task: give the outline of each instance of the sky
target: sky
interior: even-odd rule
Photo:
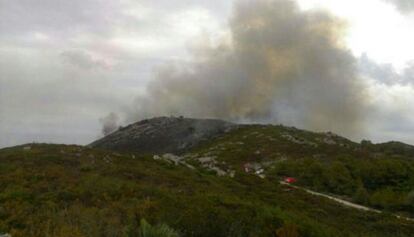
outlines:
[[[206,84],[210,89],[208,75],[225,70],[230,79],[238,74],[223,68],[226,62],[217,67],[216,52],[230,55],[222,58],[231,61],[239,50],[246,50],[239,45],[245,43],[246,32],[237,30],[252,13],[240,6],[259,6],[254,0],[203,1],[199,0],[75,0],[70,1],[58,0],[0,0],[0,148],[30,142],[41,142],[87,144],[102,136],[106,121],[122,125],[141,119],[147,115],[168,115],[171,110],[156,100],[159,92],[167,89],[165,101],[177,98],[179,91],[167,83],[172,80],[184,87],[194,79],[188,75],[200,76],[205,84],[196,84],[194,89]],[[292,10],[292,16],[279,18],[267,17],[266,29],[257,32],[265,34],[272,27],[287,27],[276,20],[297,21],[306,27],[289,35],[296,43],[296,35],[305,35],[309,40],[320,39],[305,30],[321,24],[340,24],[339,39],[325,49],[344,56],[346,60],[334,66],[342,73],[348,59],[355,63],[356,70],[351,72],[352,84],[358,84],[358,95],[363,97],[350,103],[353,93],[340,93],[341,83],[327,83],[325,91],[333,90],[324,98],[333,102],[329,104],[311,94],[312,101],[320,101],[324,109],[317,112],[331,114],[336,103],[342,109],[343,101],[341,96],[348,97],[346,105],[358,107],[358,117],[351,117],[358,122],[359,133],[340,125],[341,119],[330,115],[330,127],[314,126],[304,114],[310,112],[304,109],[297,113],[296,107],[306,107],[306,98],[295,96],[306,90],[299,79],[289,84],[295,94],[285,98],[281,92],[275,97],[272,92],[269,101],[263,102],[266,110],[246,110],[246,101],[236,115],[238,120],[280,123],[313,130],[332,130],[358,141],[365,138],[378,142],[396,140],[414,144],[414,47],[414,2],[410,0],[296,0],[298,11]],[[321,41],[303,47],[303,42],[289,45],[300,56],[314,49],[325,42]],[[184,67],[192,72],[174,74],[175,70],[166,70],[173,66]],[[145,110],[137,109],[136,105],[161,108],[150,113]],[[200,62],[211,67],[207,73],[200,69]],[[270,115],[271,119],[263,119],[250,114]],[[188,81],[177,79],[170,74],[186,77]],[[270,43],[271,49],[275,51],[280,44]],[[281,7],[288,5],[289,0],[274,0],[282,2]],[[261,93],[250,89],[244,91],[249,94]],[[283,29],[277,29],[275,34],[283,35]],[[310,61],[300,64],[310,68]],[[273,61],[272,68],[282,64]],[[316,80],[318,87],[325,81]],[[335,124],[337,120],[339,129],[335,131]],[[225,118],[234,119],[223,112]],[[275,88],[287,85],[278,83]],[[195,113],[207,116],[216,114]],[[239,79],[234,79],[235,83],[241,83]],[[181,94],[179,98],[188,98]]]

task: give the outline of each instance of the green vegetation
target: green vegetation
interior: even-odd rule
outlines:
[[[366,205],[394,212],[403,212],[406,214],[414,214],[414,206],[410,198],[411,189],[414,187],[414,162],[400,159],[386,159],[388,158],[376,159],[372,158],[362,159],[350,157],[333,157],[328,160],[324,159],[305,159],[290,160],[276,165],[273,171],[276,175],[283,176],[283,175],[299,177],[299,185],[307,186],[314,190],[326,192],[349,197],[353,197],[353,201]]]
[[[387,212],[382,214],[360,211],[342,206],[330,200],[279,185],[280,176],[287,175],[298,177],[299,184],[313,189],[336,194],[376,207],[408,214],[413,213],[414,194],[412,189],[414,169],[413,162],[404,154],[383,154],[360,145],[339,137],[333,137],[337,145],[326,144],[326,135],[277,126],[247,126],[206,142],[188,153],[190,161],[197,165],[195,154],[216,156],[220,164],[236,171],[234,178],[227,176],[219,177],[204,168],[192,169],[137,154],[107,151],[78,146],[31,144],[29,150],[21,146],[0,150],[0,233],[10,233],[13,237],[28,236],[78,237],[89,236],[125,237],[134,236],[215,236],[219,237],[254,236],[327,236],[413,236],[414,226],[411,221],[396,218]],[[246,162],[271,162],[265,172],[267,177],[263,179],[251,173],[243,172],[242,165]],[[305,144],[297,144],[287,139],[286,133],[306,139]]]
[[[140,222],[139,235],[137,236],[142,237],[177,237],[180,235],[166,224],[162,224],[155,226],[150,225],[144,218]],[[132,236],[134,236],[133,231],[132,231],[127,234],[127,235]]]
[[[345,199],[387,211],[401,213],[408,216],[414,216],[413,194],[414,190],[414,147],[402,143],[392,142],[381,144],[373,144],[369,141],[363,140],[360,145],[331,133],[314,133],[293,128],[289,128],[282,126],[271,126],[251,125],[209,142],[193,150],[193,153],[205,155],[214,155],[235,169],[241,170],[242,164],[248,162],[252,162],[264,164],[271,163],[265,173],[268,178],[280,178],[286,176],[292,176],[298,178],[298,185],[305,186],[314,190],[337,195]]]
[[[157,162],[145,157],[133,159],[131,155],[124,155],[72,146],[44,145],[34,145],[30,151],[23,151],[21,147],[2,150],[0,154],[1,164],[1,188],[0,231],[10,233],[14,236],[137,236],[142,235],[142,223],[140,219],[145,218],[153,223],[166,223],[185,236],[273,236],[278,233],[292,232],[292,227],[284,223],[294,223],[301,236],[344,236],[351,235],[355,229],[363,236],[388,236],[398,229],[401,236],[409,236],[413,228],[390,216],[380,216],[370,213],[357,212],[297,191],[284,191],[273,181],[260,179],[254,176],[241,174],[233,179],[225,177],[221,178],[161,162]]]

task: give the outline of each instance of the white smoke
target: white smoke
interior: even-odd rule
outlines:
[[[100,121],[102,125],[102,131],[103,135],[107,135],[113,132],[119,128],[119,121],[120,119],[118,115],[112,112],[106,116],[100,119]]]
[[[350,134],[360,129],[358,123],[363,106],[363,88],[359,85],[356,70],[356,60],[342,42],[342,36],[344,29],[344,22],[325,12],[319,11],[301,11],[295,3],[289,0],[242,0],[235,3],[234,14],[230,21],[231,37],[220,42],[214,47],[210,46],[198,51],[191,63],[177,63],[160,69],[147,89],[147,94],[137,99],[136,109],[133,119],[163,115],[181,115],[195,117],[212,117],[230,120],[243,120],[265,122],[282,122],[313,129],[330,130]]]

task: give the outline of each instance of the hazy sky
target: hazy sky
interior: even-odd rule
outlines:
[[[0,0],[0,147],[35,141],[42,142],[86,144],[101,136],[101,120],[112,112],[116,113],[121,123],[126,121],[138,96],[145,95],[147,86],[161,66],[179,62],[185,63],[192,60],[192,54],[202,49],[200,43],[213,43],[229,35],[229,20],[232,16],[234,0],[207,1],[203,0],[104,0]],[[364,85],[368,106],[364,112],[362,122],[366,129],[363,136],[376,141],[399,140],[414,144],[414,33],[414,0],[297,0],[301,10],[322,9],[343,19],[347,26],[344,42],[358,62],[358,75]],[[363,138],[359,135],[353,139]],[[288,120],[281,121],[288,124]]]

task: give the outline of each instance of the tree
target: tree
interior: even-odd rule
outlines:
[[[362,140],[361,142],[361,146],[365,147],[369,147],[373,145],[373,143],[369,140]]]
[[[330,167],[327,179],[329,187],[329,191],[340,194],[345,194],[352,195],[352,191],[354,188],[354,181],[349,171],[342,162],[336,161],[330,166]]]

